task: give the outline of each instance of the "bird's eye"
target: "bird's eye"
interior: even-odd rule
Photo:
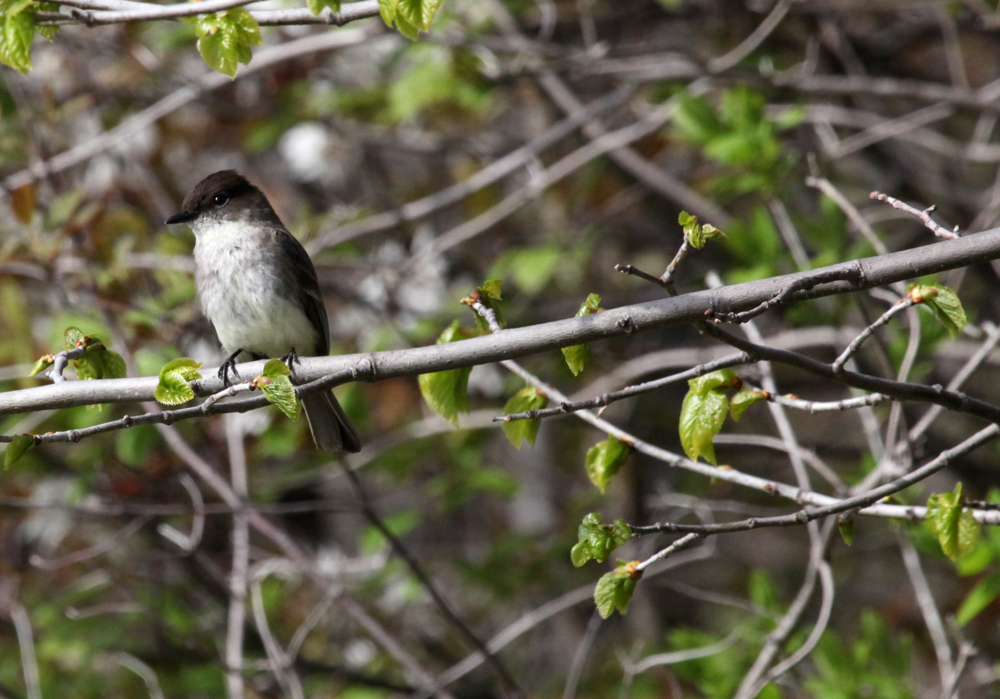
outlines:
[[[227,202],[229,197],[225,194],[216,194],[213,199],[213,203],[217,206],[223,205]]]

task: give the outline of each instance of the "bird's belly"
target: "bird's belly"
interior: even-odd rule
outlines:
[[[245,244],[230,245],[210,245],[196,251],[200,261],[196,281],[202,309],[213,325],[220,341],[228,354],[242,349],[250,353],[272,357],[282,357],[294,348],[300,355],[308,356],[316,353],[318,331],[312,325],[301,307],[293,301],[279,283],[274,269],[264,264],[258,251],[248,251]]]

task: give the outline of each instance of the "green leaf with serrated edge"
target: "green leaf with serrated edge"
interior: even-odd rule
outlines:
[[[468,412],[468,396],[467,392],[468,380],[471,368],[458,369],[419,375],[418,382],[421,392],[428,405],[441,416],[458,426],[457,416],[459,412]],[[463,339],[462,330],[457,319],[438,337],[437,344],[444,344]]]
[[[284,376],[291,376],[291,371],[285,362],[280,359],[269,359],[265,364],[262,374],[264,376],[272,379]]]
[[[697,222],[697,218],[687,212],[682,210],[678,217],[678,223],[683,227],[687,227],[696,223]]]
[[[608,438],[588,450],[585,461],[585,469],[591,481],[603,494],[608,483],[618,471],[629,455],[630,450],[629,445],[619,440],[612,435],[608,435]]]
[[[4,468],[8,469],[29,451],[36,446],[35,438],[30,435],[23,434],[14,436],[4,451]]]
[[[396,11],[397,25],[401,18],[419,30],[428,31],[431,23],[442,3],[442,0],[398,0]]]
[[[64,349],[69,350],[74,349],[79,341],[85,337],[83,332],[77,328],[69,325],[64,332]]]
[[[964,625],[973,619],[1000,595],[1000,570],[996,570],[988,576],[981,580],[969,593],[962,602],[956,614],[956,619],[959,625]]]
[[[937,290],[937,295],[929,299],[925,303],[942,323],[952,339],[957,338],[964,330],[967,324],[967,317],[960,300],[953,290],[943,285],[937,285],[932,286]]]
[[[53,365],[54,361],[53,355],[45,355],[37,360],[33,366],[29,375],[32,378]]]
[[[927,523],[930,530],[937,538],[945,554],[953,561],[972,550],[980,534],[980,528],[970,511],[963,510],[961,498],[962,484],[957,483],[954,492],[930,495],[927,502]]]
[[[593,559],[599,562],[605,561],[613,550],[621,546],[631,538],[632,530],[624,520],[616,519],[611,525],[601,524],[601,515],[597,513],[591,513],[585,516],[578,529],[578,543],[571,549],[571,560],[574,566],[581,567],[588,561]]]
[[[250,47],[261,43],[259,26],[251,14],[243,8],[233,8],[225,11],[198,17],[195,24],[196,34],[199,38],[197,44],[198,49],[203,59],[213,69],[234,78],[240,63],[249,64],[252,54]]]
[[[545,408],[549,400],[534,387],[527,387],[522,389],[509,400],[504,409],[504,415],[520,413]],[[505,435],[512,445],[519,449],[525,439],[533,447],[541,422],[540,418],[532,420],[519,420],[501,423]]]
[[[599,613],[606,619],[617,609],[622,615],[626,614],[637,580],[641,575],[633,572],[637,561],[621,565],[615,570],[602,576],[595,587],[594,599]]]
[[[585,362],[586,352],[586,344],[581,344],[562,348],[561,349],[568,367],[575,377],[583,371]],[[604,310],[600,305],[601,300],[599,295],[595,293],[591,293],[576,312],[575,317],[580,317],[600,312]]]
[[[734,421],[739,421],[743,414],[750,406],[763,399],[763,395],[760,391],[752,390],[740,390],[734,395],[730,401],[730,414]]]
[[[387,26],[392,28],[396,17],[397,8],[399,0],[378,0],[379,9],[380,15]]]
[[[339,12],[341,4],[339,0],[307,0],[307,6],[312,13],[312,14],[317,15],[326,7],[330,7],[335,12]]]
[[[708,391],[700,394],[690,389],[683,401],[679,423],[679,430],[682,447],[689,458],[696,461],[700,456],[713,465],[717,465],[712,441],[721,428],[728,408],[728,400],[724,392],[718,391]]]
[[[179,405],[192,400],[195,396],[188,382],[202,378],[197,370],[203,365],[199,362],[188,358],[178,358],[169,362],[161,369],[158,385],[154,392],[154,396],[157,402],[166,405]]]
[[[288,417],[296,421],[301,413],[301,405],[295,393],[294,387],[288,375],[279,375],[272,377],[264,375],[267,381],[261,381],[257,384],[269,402],[275,405]],[[283,365],[279,360],[269,360],[277,361]]]
[[[8,1],[0,2],[0,62],[25,74],[29,72],[32,67],[30,56],[30,49],[35,30],[35,6],[31,0]]]

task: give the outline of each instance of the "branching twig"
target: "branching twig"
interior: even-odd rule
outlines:
[[[959,227],[956,225],[951,231],[945,228],[933,220],[931,215],[937,207],[933,205],[921,211],[897,199],[882,193],[876,192],[871,192],[870,198],[885,202],[896,208],[911,214],[921,220],[927,228],[933,232],[936,236],[947,239],[955,239],[959,237]]]

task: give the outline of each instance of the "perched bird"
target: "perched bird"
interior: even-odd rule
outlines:
[[[184,200],[181,212],[167,219],[166,224],[189,223],[196,239],[194,251],[196,287],[204,313],[213,325],[229,357],[218,372],[226,384],[230,370],[236,377],[235,361],[242,353],[254,359],[283,357],[293,365],[298,356],[326,356],[330,352],[328,319],[314,266],[301,243],[289,233],[262,192],[233,169],[214,173],[197,184]],[[331,391],[323,391],[303,397],[302,403],[316,446],[327,451],[359,452],[362,442]]]

